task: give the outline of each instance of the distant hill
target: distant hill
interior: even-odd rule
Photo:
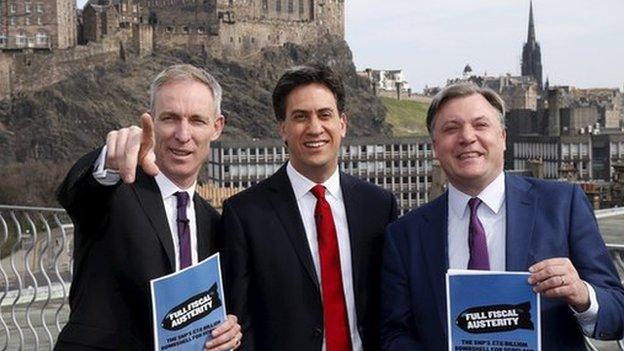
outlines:
[[[380,99],[388,111],[386,121],[392,125],[393,134],[396,136],[405,136],[426,135],[428,134],[426,124],[426,115],[429,104],[424,102],[409,100],[399,100],[392,98],[384,97],[380,97]]]
[[[357,76],[349,47],[343,40],[327,37],[317,45],[305,46],[286,44],[281,47],[267,48],[241,62],[219,60],[198,52],[194,53],[178,50],[159,52],[144,58],[129,58],[105,67],[97,67],[92,70],[76,72],[63,81],[38,92],[20,94],[0,102],[0,176],[11,176],[20,171],[25,178],[15,180],[13,186],[6,180],[0,187],[0,204],[12,201],[2,194],[13,193],[13,187],[37,187],[38,183],[29,183],[28,178],[38,179],[38,172],[55,165],[59,169],[49,173],[61,175],[78,156],[102,144],[109,130],[137,123],[139,115],[147,109],[148,99],[147,91],[151,78],[167,66],[176,63],[188,63],[205,68],[219,80],[224,89],[223,110],[227,120],[223,139],[277,137],[276,124],[271,105],[271,92],[277,80],[287,67],[311,61],[318,61],[328,64],[344,78],[347,92],[347,111],[349,118],[349,136],[392,135],[391,126],[385,121],[386,109],[362,78]],[[49,199],[41,201],[41,196],[31,196],[19,201],[35,204],[50,203]],[[58,179],[50,179],[53,184]]]

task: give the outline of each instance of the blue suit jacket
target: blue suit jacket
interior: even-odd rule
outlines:
[[[589,202],[580,187],[562,182],[551,182],[506,174],[505,185],[506,217],[506,271],[526,271],[531,265],[544,259],[556,257],[569,257],[582,279],[594,286],[600,307],[593,337],[601,339],[617,339],[622,337],[624,330],[624,290],[602,239]],[[445,287],[445,274],[448,268],[447,241],[447,192],[433,201],[411,212],[388,226],[382,264],[382,315],[381,334],[383,350],[448,350]],[[561,300],[542,298],[542,350],[585,350],[581,331],[568,305]]]

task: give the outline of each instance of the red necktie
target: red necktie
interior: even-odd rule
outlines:
[[[343,288],[340,260],[336,230],[330,206],[325,197],[325,188],[321,185],[317,185],[312,188],[311,192],[317,199],[314,216],[316,224],[320,259],[322,296],[323,300],[324,323],[326,346],[326,351],[344,351],[351,350],[351,341],[345,300]]]

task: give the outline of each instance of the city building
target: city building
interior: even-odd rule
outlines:
[[[76,6],[74,0],[4,0],[0,5],[0,49],[21,49],[25,48],[44,49],[65,49],[75,46],[77,42],[76,23]]]
[[[505,169],[526,170],[531,168],[530,163],[536,161],[542,163],[543,173],[543,178],[550,179],[564,179],[584,181],[604,181],[608,182],[614,179],[617,165],[624,163],[624,132],[610,134],[586,133],[585,134],[553,136],[543,135],[520,135],[508,134],[507,139],[506,162]]]
[[[342,171],[378,185],[393,192],[396,196],[401,214],[425,203],[441,192],[434,188],[434,181],[440,183],[439,177],[434,178],[433,153],[429,137],[419,137],[415,138],[344,138],[339,154],[339,166]],[[231,141],[215,141],[211,147],[211,156],[207,164],[207,172],[208,182],[216,188],[247,188],[269,177],[288,160],[288,150],[280,139],[265,140]]]
[[[358,73],[358,75],[367,79],[371,85],[371,86],[376,92],[381,91],[396,91],[407,92],[411,90],[408,82],[402,70],[377,70],[369,68]]]

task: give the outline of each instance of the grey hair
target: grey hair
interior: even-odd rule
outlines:
[[[482,88],[473,83],[459,83],[457,84],[449,85],[435,95],[428,110],[426,121],[429,134],[432,135],[435,121],[435,117],[439,110],[448,102],[454,99],[469,96],[474,94],[478,94],[484,97],[488,102],[498,113],[499,121],[503,129],[505,129],[505,104],[502,98],[494,91],[488,88]]]
[[[221,115],[222,88],[216,79],[206,71],[200,68],[187,64],[176,64],[168,67],[157,75],[152,82],[149,89],[150,99],[150,111],[154,112],[155,96],[162,86],[174,81],[194,80],[204,84],[210,89],[213,98],[215,118]]]

